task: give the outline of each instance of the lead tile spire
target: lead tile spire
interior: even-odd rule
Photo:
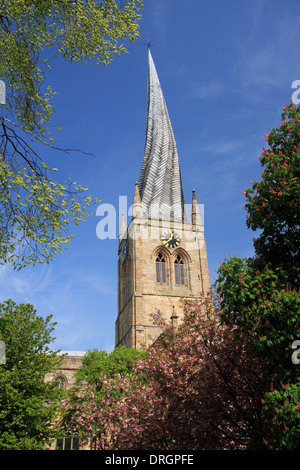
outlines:
[[[186,215],[177,147],[172,128],[166,104],[151,53],[150,48],[148,50],[148,98],[147,113],[146,134],[144,155],[139,182],[139,191],[143,209],[143,216],[150,218],[168,220],[173,220],[182,222],[186,220]]]

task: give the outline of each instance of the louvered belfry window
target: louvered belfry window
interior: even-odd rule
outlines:
[[[167,283],[166,276],[166,263],[164,258],[162,254],[159,254],[156,259],[156,282],[160,284],[165,284]]]
[[[174,264],[175,280],[175,284],[178,285],[185,285],[185,276],[184,263],[181,257],[179,256],[176,257]]]

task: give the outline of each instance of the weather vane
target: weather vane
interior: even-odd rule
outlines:
[[[151,46],[153,47],[154,46],[151,42],[150,38],[148,38],[148,42],[143,44],[147,45],[148,49],[149,50]]]

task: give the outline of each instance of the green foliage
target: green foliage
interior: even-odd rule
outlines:
[[[57,182],[53,172],[57,170],[44,162],[44,158],[35,151],[27,141],[29,139],[53,147],[51,134],[49,130],[52,115],[54,111],[51,101],[54,94],[50,85],[45,86],[47,68],[50,68],[50,57],[62,56],[72,62],[85,61],[95,59],[96,63],[106,65],[110,63],[115,55],[127,50],[122,42],[126,39],[132,42],[138,37],[138,25],[142,0],[129,0],[122,2],[120,6],[113,0],[109,0],[98,2],[94,0],[79,0],[72,2],[65,0],[34,0],[23,2],[16,0],[0,0],[0,78],[5,81],[7,89],[6,104],[2,109],[0,122],[0,264],[10,262],[15,268],[19,269],[30,263],[50,261],[65,247],[72,237],[69,233],[70,225],[86,220],[91,199],[85,195],[86,189],[74,182]]]
[[[68,428],[73,421],[79,419],[81,424],[88,417],[90,413],[95,413],[100,402],[103,409],[103,416],[110,410],[111,400],[120,399],[124,392],[122,380],[130,380],[134,378],[134,372],[137,362],[147,357],[147,353],[123,346],[114,349],[111,353],[101,350],[93,350],[87,352],[82,361],[82,365],[75,374],[75,385],[62,400],[62,404],[67,408],[63,417],[64,425]],[[106,436],[107,421],[89,428],[89,436],[93,436],[93,448],[97,448],[97,441],[102,440],[101,436]],[[84,433],[78,425],[75,432],[82,442],[86,443]],[[107,388],[108,383],[112,383],[114,386]]]
[[[83,381],[93,385],[95,391],[100,393],[102,386],[102,381],[107,379],[116,378],[119,376],[123,377],[131,373],[137,361],[146,357],[146,352],[136,350],[132,348],[127,348],[123,346],[116,348],[110,353],[103,350],[95,350],[87,352],[83,359],[81,368],[76,373],[76,381],[78,385]]]
[[[63,248],[73,236],[68,230],[70,224],[85,221],[88,216],[87,209],[92,201],[90,196],[84,197],[83,195],[86,190],[76,183],[54,183],[52,176],[55,169],[50,170],[42,161],[40,170],[19,161],[16,155],[11,155],[0,154],[0,240],[0,264],[11,263],[17,270],[28,264],[33,264],[52,261],[56,254],[62,253]]]
[[[44,318],[37,316],[34,307],[29,304],[16,305],[13,301],[9,300],[0,305],[0,338],[5,344],[6,361],[0,365],[0,450],[21,450],[44,449],[46,444],[50,443],[55,434],[53,424],[57,415],[60,393],[55,383],[45,383],[44,378],[46,373],[52,372],[59,367],[61,359],[57,357],[57,353],[50,350],[48,346],[52,341],[51,333],[54,329],[55,323],[50,324],[51,316]]]
[[[260,159],[262,167],[262,181],[253,183],[253,187],[244,191],[246,198],[246,210],[248,211],[247,226],[253,230],[261,229],[262,233],[254,242],[255,252],[265,261],[275,266],[281,266],[285,281],[298,288],[300,284],[300,270],[299,266],[300,252],[300,133],[300,107],[290,103],[283,111],[280,126],[271,130],[265,137],[269,145],[270,149],[263,149],[262,155]]]
[[[270,146],[268,150],[264,148],[260,159],[263,169],[261,182],[254,181],[252,188],[243,191],[246,196],[247,226],[253,230],[260,230],[260,236],[254,240],[255,257],[247,259],[234,258],[225,260],[219,270],[216,285],[222,307],[221,319],[228,325],[240,328],[247,337],[251,346],[255,352],[266,358],[265,373],[273,383],[272,389],[265,396],[265,409],[272,424],[265,439],[269,449],[294,449],[299,447],[300,428],[299,423],[299,403],[300,394],[299,371],[292,361],[292,342],[300,339],[300,297],[299,293],[300,269],[299,264],[300,250],[300,107],[290,103],[284,108],[280,125],[265,136]]]
[[[10,90],[8,97],[8,109],[13,110],[18,120],[23,124],[24,128],[44,136],[46,130],[45,126],[48,122],[53,111],[50,101],[53,94],[50,87],[44,92],[40,89],[45,79],[45,68],[49,66],[49,55],[44,55],[49,49],[53,49],[56,55],[60,55],[72,62],[96,59],[97,63],[106,65],[112,62],[113,56],[122,52],[127,52],[125,46],[118,41],[128,38],[132,43],[138,35],[138,22],[140,18],[141,0],[129,0],[122,2],[124,6],[119,8],[115,0],[109,0],[98,2],[94,0],[79,0],[72,2],[65,0],[56,1],[52,0],[34,0],[23,2],[16,0],[0,0],[0,74]]]
[[[226,324],[239,325],[260,354],[272,357],[272,362],[277,368],[279,364],[287,370],[297,373],[291,361],[291,345],[300,333],[300,297],[297,291],[288,287],[281,280],[281,269],[272,270],[268,266],[251,259],[242,259],[234,257],[225,261],[219,270],[218,287],[222,309],[220,316]]]
[[[267,444],[269,449],[274,450],[282,449],[291,450],[300,450],[300,382],[299,377],[294,384],[282,385],[277,390],[273,390],[266,394],[263,402],[264,404],[264,411],[272,417],[272,430],[268,438]]]

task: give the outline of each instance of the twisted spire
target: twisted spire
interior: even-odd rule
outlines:
[[[186,219],[180,169],[177,148],[168,112],[166,104],[151,53],[150,48],[148,50],[148,98],[146,131],[145,148],[139,183],[139,191],[143,209],[143,215],[149,218],[178,221],[182,222]]]

